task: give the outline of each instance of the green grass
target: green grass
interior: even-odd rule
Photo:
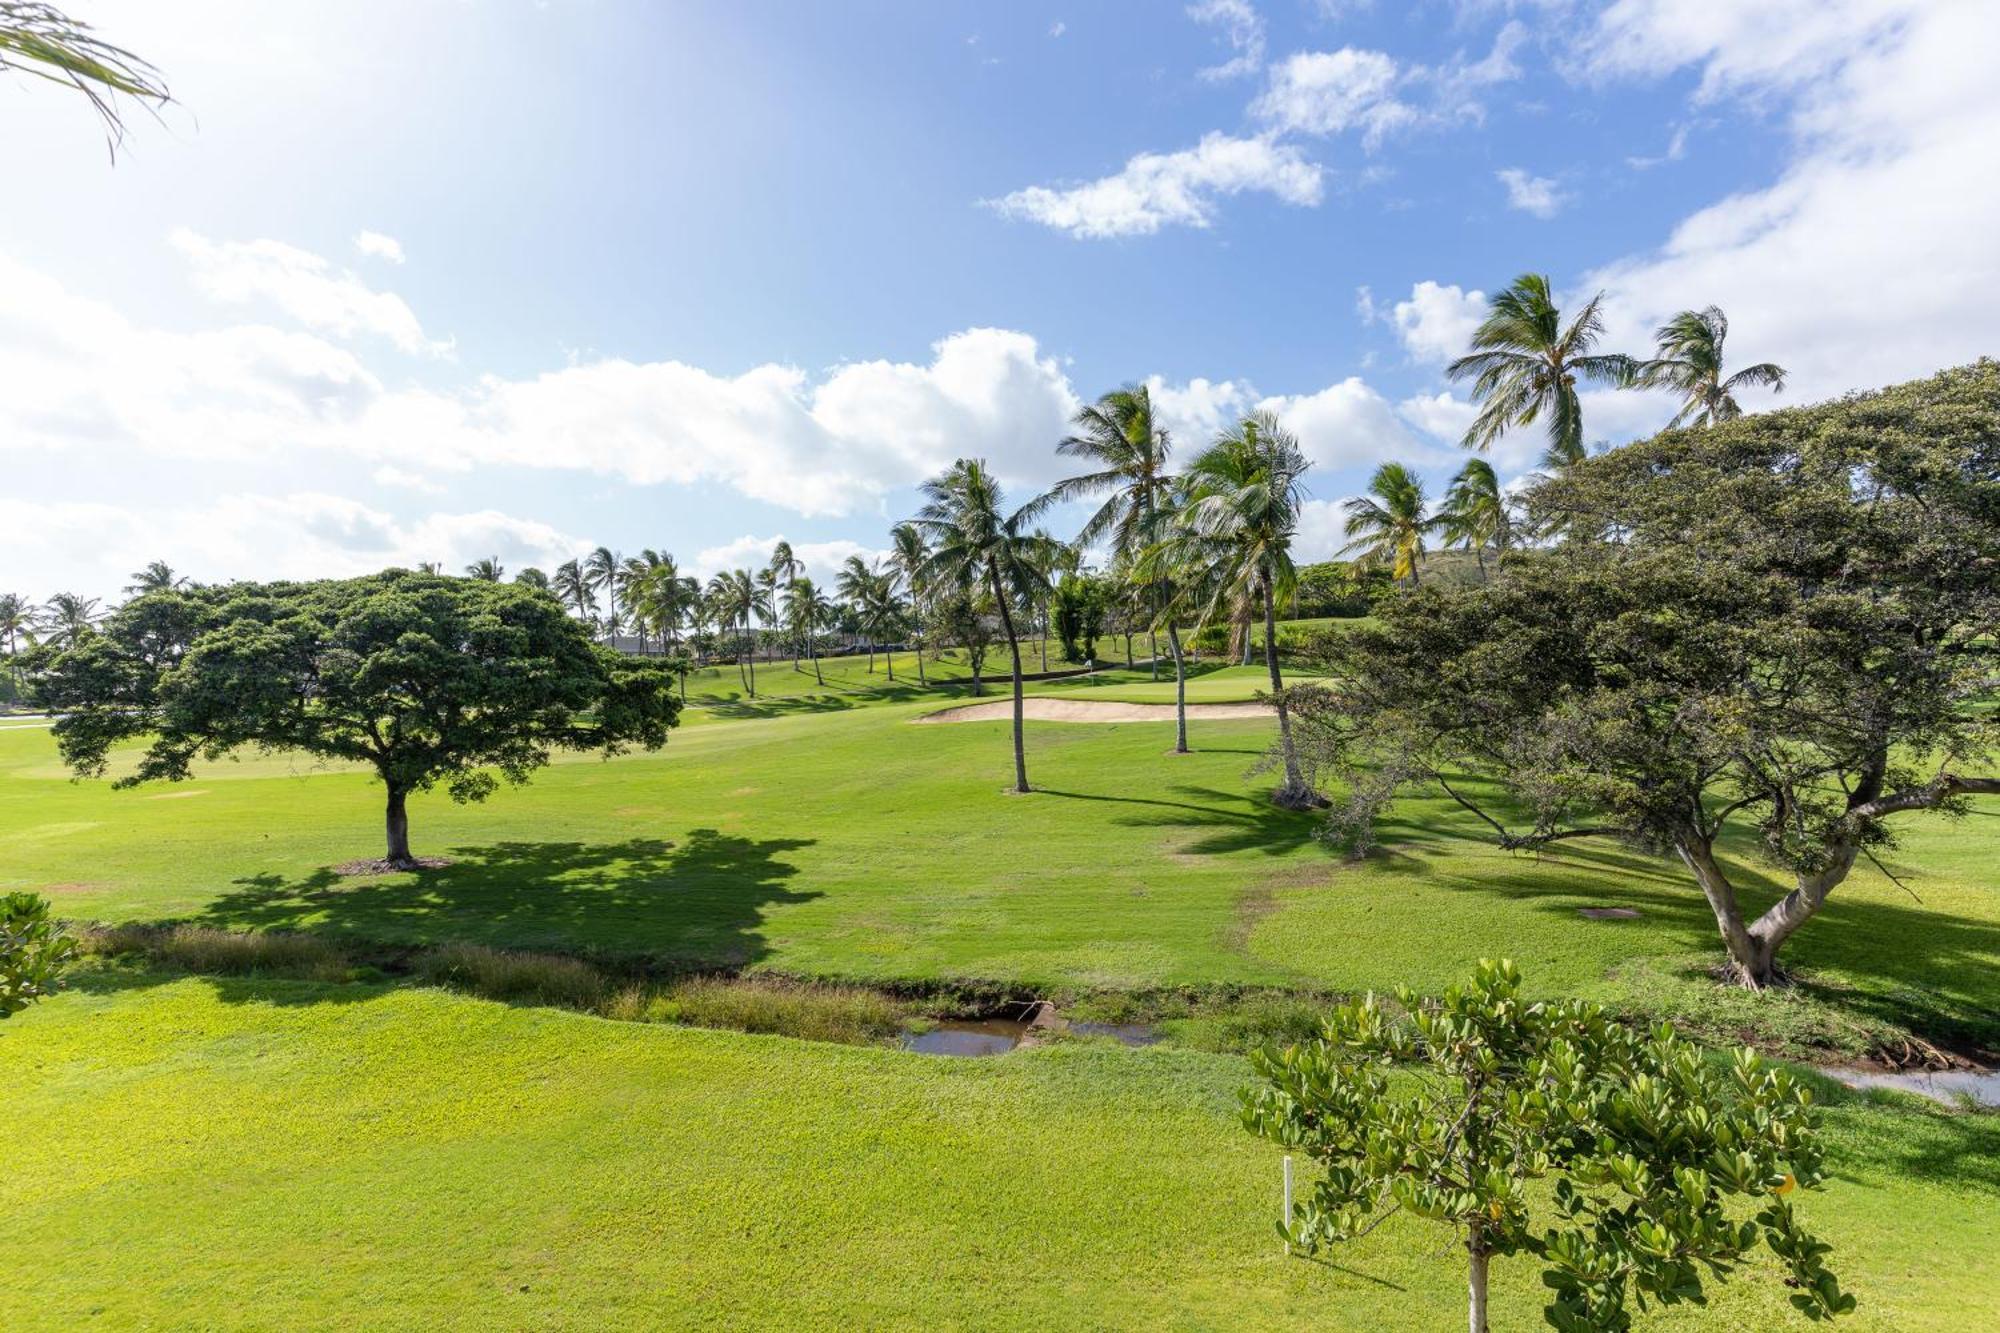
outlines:
[[[759,670],[768,701],[710,699],[657,755],[567,759],[479,806],[426,795],[411,805],[415,848],[453,864],[404,876],[346,877],[333,867],[381,853],[381,794],[366,773],[275,754],[204,766],[192,783],[128,791],[68,780],[44,727],[0,728],[0,889],[39,889],[70,919],[182,927],[131,935],[158,962],[91,965],[76,988],[0,1028],[0,1084],[10,1096],[9,1282],[0,1284],[0,1325],[193,1323],[604,1326],[737,1319],[840,1325],[1429,1327],[1455,1323],[1460,1279],[1435,1236],[1391,1225],[1331,1268],[1279,1260],[1268,1238],[1275,1160],[1230,1118],[1240,1059],[1202,1051],[1296,1030],[1308,1006],[1283,993],[1450,984],[1483,955],[1516,957],[1536,992],[1586,995],[1714,1037],[1849,1054],[1906,1027],[2000,1045],[2000,810],[1913,822],[1886,861],[1917,897],[1863,868],[1786,950],[1804,984],[1757,998],[1717,988],[1704,973],[1720,956],[1706,905],[1673,864],[1582,842],[1542,859],[1500,853],[1445,799],[1406,800],[1383,819],[1380,850],[1357,864],[1323,846],[1310,819],[1268,805],[1268,720],[1195,721],[1196,755],[1170,756],[1167,724],[1028,725],[1031,796],[1009,796],[1006,724],[909,725],[952,694],[891,691],[848,659],[823,693],[774,697],[789,664]],[[1976,1327],[2000,1299],[1982,1251],[2000,1222],[2000,1121],[1843,1097],[1831,1113],[1839,1184],[1818,1206],[1871,1328]],[[896,1014],[850,982],[1000,986],[1076,997],[1101,1017],[1163,1017],[1184,1047],[1133,1052],[1081,1041],[979,1063],[664,1026],[659,1020],[878,1039]],[[623,975],[678,967],[745,969],[769,984],[754,993],[608,983]],[[1037,687],[1080,697],[1151,698],[1144,668]],[[1761,1327],[1782,1296],[1749,1282],[1729,1289],[1724,1327]],[[337,982],[347,962],[421,947],[406,980]],[[1193,682],[1211,698],[1248,697],[1261,673],[1221,666]],[[1518,1325],[1539,1299],[1524,1265],[1503,1276],[1503,1311]],[[1754,910],[1780,888],[1738,845],[1732,859]],[[1577,907],[1637,906],[1640,920],[1585,921]],[[543,1007],[554,1002],[656,1021],[625,1024]],[[1193,1003],[1242,988],[1260,992],[1234,1009]],[[278,981],[279,958],[328,981]],[[219,932],[281,932],[267,948]],[[423,976],[510,1003],[427,988]]]
[[[1279,1154],[1241,1131],[1232,1110],[1243,1062],[1194,1052],[1064,1045],[981,1062],[627,1023],[415,989],[120,974],[101,977],[10,1022],[0,1037],[0,1085],[9,1088],[9,1168],[0,1178],[8,1235],[0,1324],[9,1327],[656,1327],[1435,1328],[1462,1320],[1460,1262],[1439,1231],[1399,1219],[1322,1265],[1280,1256],[1273,1232]],[[1828,1191],[1802,1201],[1863,1303],[1852,1329],[1967,1329],[2000,1319],[2000,1279],[1983,1260],[2000,1223],[2000,1120],[1841,1100],[1828,1114],[1838,1173]],[[1647,1327],[1803,1328],[1766,1265],[1716,1290],[1712,1311]],[[1534,1325],[1542,1295],[1528,1262],[1496,1263],[1495,1327]]]
[[[1450,983],[1480,956],[1513,955],[1539,991],[1588,995],[1730,1032],[1737,1023],[1852,1050],[1900,1022],[1988,1041],[2000,1034],[2000,902],[1992,892],[2000,812],[1985,807],[1964,821],[1912,820],[1903,848],[1883,858],[1915,886],[1919,902],[1872,869],[1860,869],[1786,951],[1811,983],[1796,994],[1747,1002],[1717,991],[1701,972],[1718,956],[1711,916],[1676,866],[1613,847],[1574,843],[1543,859],[1501,853],[1447,800],[1408,800],[1385,817],[1381,849],[1357,865],[1318,841],[1313,820],[1268,805],[1269,774],[1252,774],[1273,731],[1266,720],[1197,721],[1194,755],[1171,757],[1166,723],[1029,725],[1032,796],[1007,796],[1006,724],[907,725],[937,700],[769,718],[712,719],[681,729],[658,755],[568,759],[482,805],[459,807],[437,793],[412,802],[415,846],[454,864],[409,875],[345,878],[329,867],[380,853],[380,792],[367,775],[270,755],[209,766],[190,784],[129,791],[67,780],[45,729],[0,733],[0,887],[48,891],[64,916],[117,922],[175,920],[228,929],[299,930],[376,944],[475,943],[530,951],[584,952],[841,979],[916,981],[980,980],[1071,990],[1286,984],[1347,990]],[[1739,855],[1738,871],[1753,909],[1775,896],[1779,882]],[[1584,921],[1580,906],[1636,906],[1638,921]]]

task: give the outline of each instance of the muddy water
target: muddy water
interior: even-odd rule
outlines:
[[[1036,1020],[952,1020],[940,1022],[926,1031],[906,1033],[901,1040],[903,1049],[920,1053],[966,1057],[975,1057],[1002,1054],[1049,1033],[1065,1030],[1080,1036],[1109,1036],[1130,1047],[1150,1046],[1163,1038],[1150,1025],[1126,1023],[1067,1022],[1037,1009]]]
[[[914,1052],[952,1056],[984,1056],[1001,1054],[1020,1046],[1030,1029],[1026,1021],[996,1020],[956,1020],[940,1022],[926,1031],[905,1033],[902,1042],[903,1048]]]
[[[1831,1068],[1821,1071],[1847,1086],[1860,1089],[1879,1087],[1914,1093],[1947,1104],[1955,1104],[1961,1094],[1970,1095],[1978,1105],[2000,1107],[2000,1071],[1963,1070],[1921,1071],[1895,1073],[1844,1068]]]

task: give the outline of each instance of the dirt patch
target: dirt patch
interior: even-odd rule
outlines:
[[[373,876],[405,872],[405,868],[393,865],[385,859],[377,858],[349,861],[332,867],[333,873],[343,876]],[[435,857],[416,857],[415,861],[416,867],[422,869],[441,869],[453,863],[447,858]]]
[[[105,886],[84,882],[62,882],[42,885],[29,891],[52,898],[90,893],[100,891]]]
[[[1177,716],[1174,704],[1153,704],[1032,697],[1023,699],[1023,718],[1040,721],[1106,723],[1141,721],[1171,721]],[[912,719],[919,724],[1009,720],[1013,714],[1011,698],[977,704],[963,705],[934,712]],[[1189,704],[1186,709],[1190,719],[1259,718],[1273,715],[1267,704],[1253,703]]]
[[[151,794],[143,798],[148,800],[181,799],[209,795],[208,789],[198,789],[197,790],[171,791]]]
[[[1276,889],[1268,882],[1245,887],[1238,895],[1233,908],[1233,917],[1224,934],[1224,944],[1230,951],[1241,954],[1247,952],[1249,942],[1257,926],[1278,908]]]
[[[1594,920],[1618,920],[1639,919],[1642,914],[1638,909],[1627,907],[1590,907],[1577,909],[1580,916]]]

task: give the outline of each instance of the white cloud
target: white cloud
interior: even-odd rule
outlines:
[[[1155,375],[1146,380],[1158,422],[1164,427],[1177,454],[1185,456],[1206,446],[1209,442],[1252,410],[1257,396],[1249,383],[1235,380],[1212,381],[1200,376],[1176,386]]]
[[[1550,178],[1534,176],[1520,168],[1507,168],[1497,172],[1496,177],[1506,188],[1509,207],[1543,219],[1553,218],[1567,200],[1567,196],[1559,188],[1556,181]]]
[[[1410,298],[1396,303],[1388,317],[1407,350],[1420,361],[1442,363],[1466,354],[1472,335],[1487,314],[1487,296],[1480,290],[1465,291],[1456,285],[1442,285],[1429,279],[1414,284]]]
[[[443,486],[423,475],[391,464],[384,464],[375,468],[371,474],[374,481],[379,485],[401,488],[428,494],[439,494],[446,490]]]
[[[349,499],[314,491],[283,495],[232,495],[190,506],[147,505],[135,507],[85,502],[47,502],[0,498],[0,564],[26,586],[52,590],[60,587],[107,595],[124,584],[130,571],[163,556],[178,570],[202,581],[352,576],[398,565],[409,567],[431,560],[452,573],[480,557],[497,556],[510,571],[532,562],[548,567],[588,549],[589,544],[543,523],[497,512],[437,513],[407,521]],[[89,543],[74,540],[82,531],[93,534]]]
[[[1470,403],[1457,397],[1449,391],[1441,391],[1433,395],[1418,394],[1402,400],[1397,406],[1397,412],[1402,419],[1440,441],[1454,445],[1459,443],[1477,415],[1477,409]]]
[[[1035,185],[990,202],[999,212],[1052,227],[1083,239],[1152,234],[1169,225],[1207,227],[1211,223],[1216,197],[1250,191],[1268,192],[1294,207],[1318,205],[1323,193],[1322,168],[1306,159],[1296,148],[1267,137],[1240,138],[1211,131],[1193,148],[1167,154],[1145,153],[1134,156],[1117,174],[1061,189]]]
[[[1718,302],[1731,316],[1730,361],[1775,360],[1792,373],[1782,403],[1906,379],[1994,352],[1994,292],[2000,291],[2000,173],[1986,168],[2000,139],[2000,81],[1992,78],[1990,52],[2000,48],[2000,5],[1908,2],[1776,3],[1748,8],[1628,2],[1607,11],[1584,50],[1595,75],[1653,77],[1690,64],[1702,70],[1697,101],[1740,96],[1762,104],[1784,99],[1796,145],[1793,159],[1773,185],[1726,198],[1680,222],[1660,250],[1611,264],[1587,276],[1583,290],[1606,287],[1609,344],[1637,351],[1649,347],[1653,328],[1674,311]]]
[[[1394,96],[1399,71],[1395,60],[1378,51],[1343,48],[1334,52],[1299,52],[1272,67],[1268,89],[1252,104],[1252,113],[1281,132],[1328,135],[1361,128],[1368,143],[1377,142],[1387,131],[1414,122],[1417,112]]]
[[[1248,0],[1200,0],[1188,7],[1187,14],[1197,23],[1220,27],[1233,54],[1228,61],[1198,71],[1198,77],[1206,81],[1224,81],[1254,73],[1262,67],[1265,51],[1265,32],[1263,20]]]
[[[1077,404],[1066,375],[1028,334],[972,328],[939,340],[928,362],[857,361],[817,374],[771,363],[726,376],[675,361],[589,360],[521,379],[486,376],[451,388],[389,387],[351,351],[309,334],[253,324],[190,334],[147,328],[0,255],[0,452],[106,444],[184,459],[255,460],[307,448],[347,454],[390,468],[388,485],[412,475],[493,465],[588,472],[641,484],[715,482],[807,515],[856,512],[965,456],[984,456],[1016,490],[1045,484],[1058,466],[1051,449]]]
[[[1412,463],[1445,458],[1444,452],[1413,437],[1388,401],[1356,375],[1313,393],[1262,398],[1255,406],[1276,412],[1299,438],[1301,446],[1314,466],[1328,468],[1370,468],[1390,458]]]
[[[196,287],[213,301],[230,305],[270,304],[306,326],[344,338],[364,333],[386,338],[407,353],[444,354],[451,344],[428,339],[412,309],[396,294],[371,290],[352,273],[337,270],[321,256],[277,241],[213,242],[183,227],[171,233],[171,242],[190,262]]]
[[[1067,26],[1065,22],[1058,20],[1052,24],[1048,31],[1048,35],[1052,38],[1059,38],[1063,36],[1067,30]]]
[[[727,543],[700,550],[689,569],[692,573],[704,580],[723,570],[741,568],[757,571],[768,567],[773,549],[785,534],[777,533],[770,536],[743,535]],[[818,542],[792,542],[793,553],[803,567],[802,574],[830,592],[832,582],[847,559],[857,554],[872,566],[889,555],[886,550],[867,547],[851,540],[838,539]]]
[[[1665,163],[1681,160],[1685,155],[1690,128],[1686,123],[1675,127],[1664,150],[1658,155],[1628,155],[1624,161],[1635,170],[1647,170]]]
[[[406,256],[401,244],[393,237],[370,230],[363,230],[352,239],[356,249],[365,256],[382,259],[388,262],[399,265],[405,262]]]
[[[1295,560],[1300,564],[1315,563],[1337,558],[1347,539],[1344,532],[1346,517],[1344,511],[1345,497],[1338,499],[1308,498],[1301,506],[1292,551]]]

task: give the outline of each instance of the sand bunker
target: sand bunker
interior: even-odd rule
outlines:
[[[1023,700],[1024,717],[1029,720],[1067,722],[1104,723],[1174,720],[1175,705],[1032,697]],[[973,722],[1012,719],[1011,697],[982,703],[957,706],[921,716],[913,720],[920,723]],[[1258,702],[1187,704],[1189,719],[1250,718],[1271,716],[1270,706]]]

